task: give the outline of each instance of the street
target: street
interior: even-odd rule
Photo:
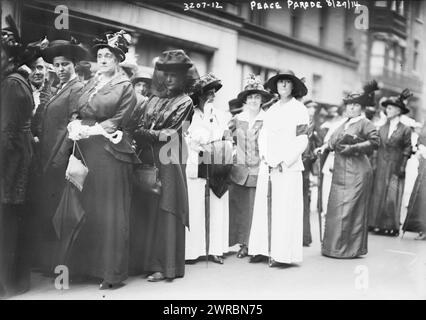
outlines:
[[[404,239],[373,235],[369,235],[369,254],[363,258],[348,260],[331,259],[321,256],[316,215],[311,216],[313,241],[312,245],[304,249],[304,262],[298,266],[269,268],[266,262],[251,264],[248,258],[238,259],[234,253],[227,254],[224,265],[220,265],[202,260],[195,264],[186,266],[186,274],[184,278],[168,282],[151,283],[141,277],[132,277],[127,280],[125,286],[114,290],[99,291],[97,283],[70,284],[69,290],[55,290],[54,280],[36,274],[32,275],[32,290],[13,299],[112,299],[175,300],[252,299],[256,300],[271,299],[426,299],[426,241],[414,241],[415,233],[404,234]]]

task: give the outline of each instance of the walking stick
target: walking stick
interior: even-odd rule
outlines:
[[[317,207],[319,223],[319,235],[320,243],[322,244],[323,239],[322,238],[322,217],[321,217],[323,209],[322,204],[322,181],[321,162],[320,158],[321,156],[321,151],[319,151],[318,154],[318,181],[317,189],[318,197]]]
[[[210,238],[210,193],[209,164],[206,164],[206,173],[205,194],[205,236],[206,256],[206,262],[208,265],[209,253],[209,248],[210,242],[209,244]]]
[[[267,208],[268,228],[268,249],[269,263],[271,263],[271,243],[272,213],[272,186],[271,175],[272,167],[268,166],[268,183],[267,204]]]

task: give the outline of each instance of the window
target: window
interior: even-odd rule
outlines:
[[[423,20],[422,5],[422,1],[413,1],[412,4],[413,11],[416,19]]]
[[[374,40],[373,44],[372,45],[370,61],[370,74],[373,75],[381,75],[383,72],[385,64],[385,52],[386,46],[384,41],[378,40]]]
[[[319,100],[319,95],[322,91],[322,76],[317,74],[313,74],[312,83],[311,93],[312,99],[317,100]]]
[[[399,1],[398,10],[398,14],[402,16],[405,16],[405,11],[404,7],[405,9],[404,1]]]
[[[320,10],[320,16],[319,35],[319,40],[320,46],[324,46],[326,33],[327,33],[328,12],[328,11],[326,7],[325,7]]]
[[[419,51],[419,44],[420,44],[419,40],[415,40],[414,43],[413,60],[413,69],[414,71],[418,71],[418,67]]]
[[[386,8],[387,6],[387,1],[375,1],[375,4],[373,4],[377,7],[382,7]]]
[[[291,33],[292,37],[297,38],[300,36],[300,27],[301,19],[300,14],[295,11],[292,11],[291,14]]]
[[[279,72],[278,71],[278,70],[271,69],[264,67],[241,62],[238,62],[237,65],[241,73],[240,76],[240,86],[242,90],[246,84],[246,80],[250,74],[254,74],[255,76],[259,76],[262,81],[265,82],[270,78]]]
[[[265,18],[265,13],[261,10],[251,10],[250,12],[249,21],[254,24],[261,26],[264,26]]]
[[[397,10],[397,1],[393,0],[391,4],[391,10],[396,12]]]

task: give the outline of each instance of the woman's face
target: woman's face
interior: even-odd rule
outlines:
[[[262,96],[259,94],[251,94],[247,96],[246,101],[246,108],[247,108],[252,111],[257,112],[259,111],[261,106],[262,100]]]
[[[174,71],[166,71],[164,72],[164,76],[165,80],[164,83],[166,87],[169,91],[176,91],[180,90],[183,86],[184,80],[184,76],[182,73]]]
[[[60,81],[60,83],[64,83],[68,82],[71,77],[75,74],[75,67],[73,62],[67,58],[63,56],[58,56],[53,58],[53,66],[56,73]]]
[[[118,60],[116,56],[112,53],[110,49],[106,48],[102,48],[97,51],[97,62],[100,74],[105,74],[107,75],[114,74],[118,68]]]
[[[207,103],[212,103],[214,102],[216,90],[215,89],[212,89],[208,90],[208,91],[204,93],[204,99],[206,102]]]
[[[362,108],[360,104],[356,103],[346,104],[346,116],[350,118],[353,118],[361,115]]]
[[[147,96],[149,87],[147,83],[143,81],[140,81],[135,83],[134,88],[136,93],[145,96]]]
[[[401,110],[400,108],[393,105],[387,105],[386,108],[386,115],[388,119],[392,119],[400,115],[401,115]]]
[[[287,98],[287,97],[291,96],[291,95],[293,88],[293,84],[290,80],[284,79],[279,79],[277,82],[277,91],[280,96],[283,97]]]

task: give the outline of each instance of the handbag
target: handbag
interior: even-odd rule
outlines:
[[[85,161],[82,153],[76,141],[74,141],[73,147],[73,151],[69,159],[68,164],[65,175],[67,180],[77,187],[81,193],[85,180],[89,171],[87,167],[86,161]],[[75,157],[75,152],[76,146],[83,161],[84,162]]]
[[[148,193],[156,195],[160,195],[162,186],[159,174],[159,169],[156,165],[154,160],[153,164],[140,164],[136,166],[133,176],[133,180],[135,185],[141,192]],[[154,153],[153,148],[151,145],[150,147],[152,154],[152,158],[154,159]],[[140,154],[139,151],[138,158]]]

